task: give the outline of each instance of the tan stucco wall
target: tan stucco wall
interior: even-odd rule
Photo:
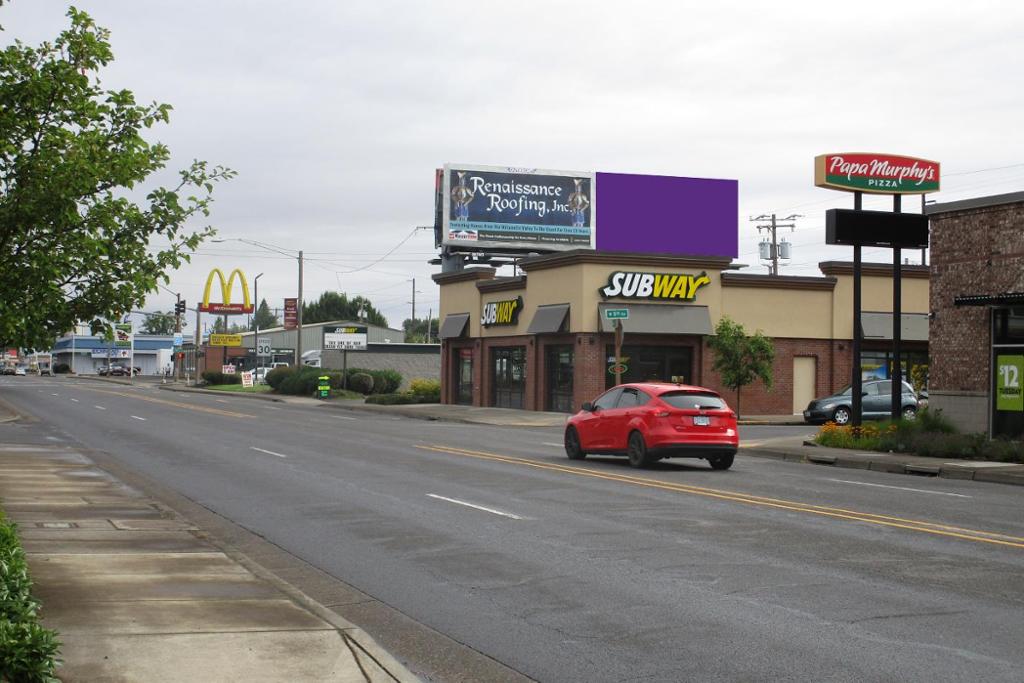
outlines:
[[[853,275],[838,275],[835,289],[833,315],[834,339],[853,339],[852,313],[853,307]],[[862,312],[892,312],[893,284],[892,277],[862,276]],[[903,313],[929,313],[929,280],[921,278],[905,278],[901,278],[901,308]]]
[[[440,289],[440,318],[442,325],[446,315],[461,313],[470,313],[466,334],[471,337],[480,336],[481,327],[479,323],[481,313],[480,294],[476,286],[476,281],[472,280],[442,285]]]
[[[729,286],[723,288],[723,309],[728,316],[745,327],[748,332],[759,331],[770,337],[821,339],[832,339],[832,291],[820,290],[771,289],[766,288]],[[720,318],[712,316],[712,325],[716,325]]]

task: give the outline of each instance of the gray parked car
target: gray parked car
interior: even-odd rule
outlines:
[[[831,421],[841,425],[849,423],[852,417],[852,387],[848,385],[835,394],[811,401],[803,413],[805,422],[813,424]],[[864,419],[885,419],[891,416],[891,380],[874,380],[862,382],[862,414]],[[914,419],[919,406],[919,401],[912,386],[904,381],[901,402],[902,417],[906,419]]]

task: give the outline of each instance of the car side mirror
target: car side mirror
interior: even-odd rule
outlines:
[[[862,397],[868,396],[869,395],[868,392],[862,392]]]
[[[596,412],[597,408],[593,403],[589,402],[584,402],[581,407],[582,410],[586,412]]]

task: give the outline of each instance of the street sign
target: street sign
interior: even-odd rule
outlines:
[[[257,339],[256,351],[256,355],[260,357],[269,357],[272,353],[272,349],[271,338],[262,337]]]
[[[253,388],[253,374],[250,370],[250,372],[241,372],[242,384],[243,388]]]
[[[604,310],[606,320],[625,320],[629,318],[629,308],[621,308],[615,309],[609,308]]]
[[[330,397],[330,376],[325,375],[318,377],[318,394],[320,399],[325,399]]]
[[[182,333],[175,333],[173,341],[173,345],[176,349],[180,349],[183,343],[183,337]]]
[[[298,298],[284,298],[284,322],[283,326],[285,330],[295,329],[298,325]]]
[[[225,374],[231,375],[235,374],[236,370],[235,366],[231,364],[223,364],[222,367],[222,373]]]
[[[212,346],[238,347],[242,345],[242,336],[239,334],[211,334],[209,338],[209,345]]]
[[[131,348],[133,344],[133,330],[132,323],[118,323],[114,325],[114,342],[116,347],[123,348]]]

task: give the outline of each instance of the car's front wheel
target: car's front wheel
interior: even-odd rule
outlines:
[[[647,449],[643,436],[638,432],[634,431],[629,436],[627,453],[630,465],[635,468],[644,468],[651,464],[652,461]]]
[[[727,470],[733,465],[735,456],[731,453],[730,455],[716,456],[708,459],[709,463],[712,469],[717,470]]]
[[[578,432],[575,427],[569,426],[566,431],[564,438],[564,446],[568,458],[572,460],[577,460],[585,458],[586,454],[582,449]]]
[[[849,423],[851,418],[851,412],[849,408],[841,406],[836,408],[832,417],[832,421],[839,425],[845,425]]]

